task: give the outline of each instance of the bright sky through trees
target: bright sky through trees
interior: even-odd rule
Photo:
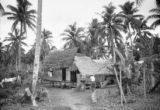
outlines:
[[[64,41],[60,40],[63,38],[60,35],[69,24],[73,24],[73,22],[77,21],[78,26],[84,26],[86,27],[91,21],[92,18],[100,18],[100,16],[96,14],[97,12],[99,13],[103,10],[103,6],[106,5],[111,2],[119,9],[118,5],[121,4],[129,0],[43,0],[43,8],[42,23],[42,27],[52,32],[54,37],[53,39],[54,45],[59,49],[63,47]],[[1,40],[8,36],[8,32],[10,32],[12,23],[12,21],[8,21],[5,16],[4,18],[0,18],[0,32]],[[143,4],[139,9],[140,9],[140,13],[146,16],[150,15],[149,14],[149,10],[155,7],[154,0],[145,0]],[[35,38],[35,32],[31,31],[33,30],[28,30],[27,38],[26,43],[30,46],[25,49],[27,50],[33,45]],[[10,4],[11,5],[16,5],[16,0],[1,0],[1,2],[7,12],[8,10],[6,6]],[[33,6],[30,8],[34,9],[37,9],[37,1],[39,0],[30,0]]]

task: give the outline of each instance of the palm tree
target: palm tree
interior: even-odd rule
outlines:
[[[63,31],[65,32],[60,35],[65,36],[63,39],[65,42],[66,40],[66,45],[65,43],[64,48],[68,48],[79,47],[81,43],[83,36],[84,38],[83,33],[84,29],[81,27],[77,27],[76,23],[72,23],[74,24],[68,26],[68,28]]]
[[[112,4],[111,2],[109,5],[104,7],[105,9],[106,10],[102,12],[103,23],[102,24],[105,28],[106,33],[107,35],[107,39],[108,47],[110,51],[111,56],[112,54],[112,58],[115,64],[116,62],[116,56],[115,49],[118,48],[117,50],[121,50],[121,44],[123,44],[122,39],[122,37],[121,32],[125,32],[125,26],[121,23],[123,23],[123,20],[115,13],[115,9],[116,9]],[[115,68],[114,69],[114,73],[115,71],[117,81],[120,89],[121,95],[122,96],[124,97],[122,99],[121,97],[121,101],[123,99],[125,101],[124,94],[122,88],[121,78],[120,77],[120,82],[117,76],[117,72]]]
[[[11,6],[13,5],[8,5],[7,7],[12,11],[10,12],[6,12],[5,15],[9,16],[7,17],[9,20],[13,20],[14,22],[12,26],[12,31],[14,31],[17,27],[18,29],[18,25],[20,25],[20,31],[22,35],[23,31],[25,34],[27,31],[27,26],[33,30],[34,30],[35,26],[34,21],[35,23],[35,15],[33,15],[37,12],[36,11],[32,9],[30,10],[29,11],[29,6],[31,6],[31,3],[29,1],[25,0],[17,0],[17,7]],[[21,47],[19,47],[19,69],[20,71],[21,55]]]
[[[85,40],[87,44],[88,55],[93,58],[99,58],[105,56],[105,44],[106,40],[105,35],[106,37],[104,27],[102,27],[100,21],[99,23],[97,19],[92,19],[91,23],[89,25],[87,33],[88,34]]]
[[[43,54],[42,59],[44,59],[47,54],[48,56],[48,54],[51,49],[52,44],[51,43],[52,41],[48,39],[53,38],[52,34],[53,33],[47,30],[45,28],[42,32],[42,39],[41,50],[41,54]]]
[[[138,9],[134,7],[134,2],[133,2],[128,1],[123,4],[125,5],[120,5],[121,10],[122,10],[119,15],[125,19],[124,24],[126,27],[127,25],[128,32],[128,36],[126,38],[127,41],[129,37],[130,38],[131,46],[133,46],[132,37],[131,39],[132,36],[131,31],[131,27],[133,31],[134,30],[138,24],[139,23],[138,20],[139,19],[144,17],[141,15],[136,14],[138,11]]]
[[[32,100],[33,106],[37,106],[37,104],[35,100],[36,96],[36,88],[38,77],[39,68],[40,62],[40,57],[41,43],[41,30],[42,16],[42,0],[38,0],[38,6],[37,21],[37,28],[36,43],[35,53],[34,66],[33,70],[32,85]]]
[[[16,63],[15,62],[16,69],[17,71],[18,59],[19,57],[18,56],[19,50],[16,49],[19,47],[21,47],[21,50],[25,50],[22,48],[22,45],[26,46],[28,45],[24,42],[22,41],[26,39],[26,37],[22,37],[24,33],[20,34],[22,33],[18,32],[20,31],[16,29],[14,32],[15,33],[11,33],[7,34],[11,37],[6,37],[4,41],[6,41],[10,43],[8,45],[10,46],[10,50],[12,58],[14,58],[14,59]]]
[[[112,56],[112,57],[114,56],[113,52],[113,48],[116,47],[120,48],[121,47],[117,45],[122,44],[122,37],[121,32],[124,32],[125,31],[125,27],[122,23],[122,19],[120,17],[119,18],[115,12],[114,12],[116,8],[111,4],[113,3],[108,4],[110,5],[104,7],[105,9],[106,10],[102,12],[102,16],[103,20],[102,27],[103,25],[105,27],[105,31],[107,35],[107,39],[108,47],[110,51],[110,53]]]
[[[31,5],[31,3],[29,1],[25,0],[17,0],[17,7],[11,6],[13,5],[9,5],[7,6],[11,11],[12,12],[7,12],[4,14],[8,16],[7,19],[15,21],[14,22],[12,26],[12,31],[16,29],[18,25],[20,25],[20,29],[21,33],[24,32],[28,31],[27,30],[27,26],[32,29],[34,30],[35,26],[35,17],[36,17],[35,15],[36,11],[32,9],[30,11],[29,8]]]
[[[152,13],[154,13],[147,18],[150,19],[154,19],[156,20],[152,23],[151,27],[154,27],[155,28],[160,25],[160,8],[153,8],[155,9],[151,9],[150,12]]]
[[[144,51],[143,50],[148,49],[147,48],[148,46],[146,45],[150,45],[149,41],[150,43],[150,39],[151,39],[155,36],[149,31],[153,29],[152,27],[151,29],[151,27],[147,25],[147,19],[146,21],[143,17],[143,19],[140,19],[136,28],[137,32],[136,37],[135,35],[134,42],[138,45],[140,45],[138,46],[144,49],[141,51],[143,51],[142,54],[143,52],[143,54],[147,52],[151,53],[148,51]],[[137,43],[140,42],[141,41],[141,43]]]

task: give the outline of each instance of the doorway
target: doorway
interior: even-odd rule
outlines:
[[[66,68],[62,68],[62,81],[66,81]]]
[[[70,72],[71,74],[71,82],[77,82],[77,77],[76,73],[78,73],[76,71],[72,71]]]

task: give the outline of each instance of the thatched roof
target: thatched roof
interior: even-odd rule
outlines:
[[[77,53],[78,49],[76,48],[72,48],[74,49],[59,50],[54,51],[50,53],[49,54],[45,59],[44,62],[43,67],[44,69],[55,68],[55,69],[60,68],[67,68],[71,66],[73,64],[74,58],[76,55],[81,55]]]
[[[112,61],[108,59],[109,60],[93,60],[89,57],[83,56],[79,57],[75,56],[75,60],[74,62],[78,69],[82,75],[102,75],[104,74],[109,75],[113,75],[113,72],[111,71],[112,69],[112,65],[113,65]]]

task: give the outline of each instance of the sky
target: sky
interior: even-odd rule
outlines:
[[[95,13],[99,13],[103,11],[103,6],[108,5],[111,1],[117,8],[117,10],[119,10],[118,5],[122,4],[129,0],[43,0],[42,13],[42,31],[44,28],[52,32],[53,38],[52,40],[54,45],[59,49],[61,49],[63,46],[65,42],[63,41],[62,40],[62,36],[59,34],[63,33],[67,26],[76,22],[78,26],[87,27],[90,22],[93,18],[97,18],[100,19],[100,16]],[[9,31],[10,33],[11,27],[13,22],[6,19],[6,17],[0,17],[0,38],[1,42],[6,36],[7,38]],[[142,14],[146,16],[150,15],[149,10],[155,7],[155,3],[154,0],[146,0],[142,3],[144,4],[139,8],[140,12],[138,12]],[[28,38],[24,41],[28,44],[28,47],[25,47],[26,51],[28,51],[31,47],[35,41],[36,35],[32,30],[28,30],[27,37]],[[16,0],[0,0],[0,1],[6,10],[7,11],[9,11],[6,6],[8,5],[12,5],[16,6]],[[37,4],[38,0],[29,0],[32,4],[33,5],[29,8],[37,10]],[[132,1],[134,0],[130,0]]]

